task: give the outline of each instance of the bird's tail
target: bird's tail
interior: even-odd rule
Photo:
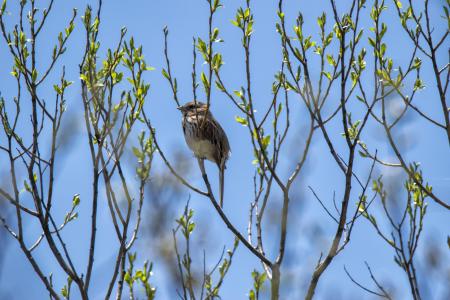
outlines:
[[[220,207],[223,208],[223,204],[224,190],[224,180],[225,164],[221,164],[219,167],[219,179],[220,197]]]

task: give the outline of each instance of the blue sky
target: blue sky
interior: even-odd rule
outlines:
[[[157,130],[160,144],[172,159],[175,149],[182,149],[189,155],[182,136],[179,113],[175,107],[168,84],[160,73],[164,66],[162,28],[167,25],[170,31],[169,48],[174,75],[178,78],[180,99],[191,100],[192,36],[207,39],[207,1],[115,1],[104,2],[100,32],[100,39],[103,51],[117,42],[121,28],[125,27],[138,44],[142,44],[145,58],[156,70],[146,76],[151,87],[145,108]],[[57,1],[39,42],[38,64],[47,65],[58,32],[67,24],[73,7],[78,8],[76,26],[63,59],[68,79],[75,82],[68,92],[68,110],[78,131],[70,144],[69,153],[58,166],[59,176],[56,193],[59,201],[55,202],[54,213],[63,217],[74,194],[80,193],[82,201],[78,220],[66,228],[64,235],[77,263],[82,266],[87,256],[88,227],[89,221],[90,165],[86,140],[83,127],[78,68],[84,45],[84,33],[80,19],[86,5],[89,1]],[[298,275],[298,294],[284,291],[286,296],[298,297],[303,294],[301,282],[308,279],[320,253],[308,240],[316,222],[323,232],[321,247],[325,250],[335,231],[335,225],[306,188],[311,185],[329,206],[335,190],[338,197],[342,195],[343,177],[328,151],[321,134],[316,132],[307,165],[297,180],[298,187],[293,190],[293,202],[288,239],[288,254],[291,260],[284,270]],[[345,276],[343,264],[364,282],[370,282],[364,264],[367,260],[381,281],[390,282],[404,292],[408,290],[405,276],[393,261],[393,254],[364,220],[359,220],[349,247],[336,258],[322,278],[318,288],[317,299],[326,299],[338,286],[343,299],[371,299]],[[228,134],[232,151],[226,174],[225,210],[237,228],[244,232],[247,224],[249,202],[252,197],[253,156],[247,130],[233,120],[238,112],[221,93],[215,90],[213,94],[212,110]],[[425,176],[441,199],[450,199],[450,159],[447,140],[443,132],[411,113],[397,134],[407,140],[406,156],[409,160],[419,161],[423,167]],[[252,62],[254,94],[258,108],[271,99],[271,85],[274,75],[280,68],[280,43],[275,28],[277,3],[269,1],[252,3],[255,22],[252,43]],[[224,57],[223,76],[228,86],[237,89],[244,84],[244,64],[239,32],[230,22],[239,6],[245,4],[240,1],[226,1],[216,18],[215,22],[225,43],[215,45]],[[0,283],[0,291],[8,293],[14,291],[14,299],[29,299],[46,293],[16,244],[12,241],[9,245]],[[101,299],[108,275],[112,257],[110,250],[116,243],[107,207],[103,204],[99,211],[99,228],[93,299]],[[250,273],[255,268],[261,270],[260,263],[241,245],[223,288],[223,299],[244,299],[252,284]],[[216,215],[207,199],[193,194],[191,204],[195,210],[200,226],[207,226],[217,247],[209,249],[210,265],[213,265],[224,244],[231,246],[233,237]],[[387,1],[386,23],[392,22],[387,34],[388,53],[397,64],[406,64],[410,50],[410,44],[395,18],[392,2]],[[305,16],[305,30],[317,37],[316,17],[324,10],[329,13],[331,8],[327,1],[286,1],[285,8],[287,23],[292,25],[298,10]],[[294,104],[292,112],[295,121],[282,162],[286,177],[291,169],[289,162],[299,155],[296,151],[303,138],[306,124],[305,111],[302,105]],[[444,248],[448,229],[442,225],[448,223],[448,213],[431,202],[422,242],[422,246],[432,239]],[[442,120],[430,67],[427,63],[421,73],[427,87],[416,96],[418,105],[438,120]],[[159,289],[157,299],[169,299],[166,287],[172,287],[156,257],[152,257],[152,245],[137,243],[141,262],[146,258],[155,261],[154,282]],[[394,159],[381,128],[371,123],[362,138],[372,149],[378,149],[380,157],[390,160]],[[2,39],[0,50],[2,65],[0,91],[5,99],[11,98],[15,92],[10,72],[12,61]],[[37,256],[47,272],[55,272],[55,286],[63,286],[64,278],[55,271],[55,263],[45,251],[37,250]],[[337,149],[343,153],[344,139],[340,139],[341,125],[339,119],[327,127],[337,144]],[[277,235],[271,230],[266,239],[275,241],[268,249],[269,257],[275,257]],[[365,179],[369,164],[359,157],[357,171]],[[362,28],[367,32],[371,24],[368,7],[363,12]],[[46,99],[53,97],[53,88],[50,84],[39,89]],[[5,19],[9,27],[17,18],[17,10],[12,9]],[[431,1],[432,15],[441,16],[439,1]],[[437,18],[432,20],[437,32],[443,32],[445,23]],[[38,234],[37,224],[29,223],[27,234]],[[197,171],[189,179],[199,186],[203,186]],[[439,58],[443,65],[449,59],[444,50]],[[216,174],[216,167],[208,163],[207,167],[209,174]],[[172,200],[180,203],[180,213],[188,193],[185,197]],[[387,177],[395,175],[392,171],[381,169]],[[25,118],[21,131],[26,132],[28,125]],[[208,68],[199,62],[197,72]],[[330,100],[329,112],[338,101]],[[162,168],[159,157],[155,161],[157,168]],[[57,71],[50,81],[57,79],[61,71]],[[412,77],[408,83],[411,87],[414,82]],[[354,194],[355,203],[358,194],[357,190]],[[419,248],[419,258],[422,253],[423,248]],[[313,69],[313,77],[319,72]],[[270,201],[282,201],[276,197]],[[448,253],[445,258],[448,266]],[[0,155],[0,164],[4,163]]]

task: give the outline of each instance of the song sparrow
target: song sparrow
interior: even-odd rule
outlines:
[[[228,139],[223,129],[213,116],[206,104],[195,100],[177,108],[183,113],[182,124],[183,130],[186,142],[197,158],[203,175],[205,175],[204,167],[203,163],[204,159],[215,162],[219,169],[220,204],[223,207],[224,172],[225,165],[230,153],[230,147]]]

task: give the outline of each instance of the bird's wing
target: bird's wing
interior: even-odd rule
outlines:
[[[217,157],[217,163],[219,164],[228,158],[230,151],[230,147],[229,142],[227,136],[225,132],[218,122],[211,116],[205,119],[201,117],[200,123],[202,127],[203,125],[203,130],[199,130],[200,138],[208,140],[217,147],[217,152],[215,156]]]

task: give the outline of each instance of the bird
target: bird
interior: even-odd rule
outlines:
[[[226,168],[226,164],[231,152],[230,146],[227,135],[219,123],[214,117],[211,112],[208,105],[197,100],[193,100],[177,108],[182,112],[182,127],[186,143],[198,160],[202,176],[206,176],[204,165],[204,160],[206,159],[216,164],[219,170],[220,205],[223,208],[224,180],[224,173]]]

